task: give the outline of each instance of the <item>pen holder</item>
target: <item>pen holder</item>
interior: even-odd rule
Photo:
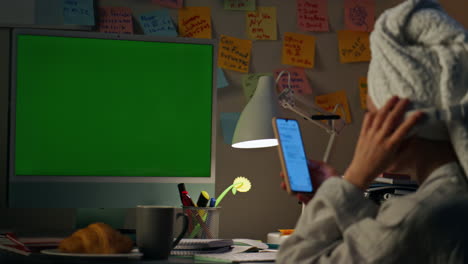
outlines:
[[[184,213],[188,216],[189,220],[189,225],[188,230],[185,236],[187,238],[200,238],[209,239],[218,238],[219,226],[219,215],[221,207],[194,207],[184,206],[183,209]]]

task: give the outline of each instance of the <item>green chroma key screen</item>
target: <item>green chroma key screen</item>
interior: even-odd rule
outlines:
[[[213,45],[63,37],[20,35],[17,40],[17,57],[15,135],[15,175],[112,176],[209,177],[211,165],[213,66]]]

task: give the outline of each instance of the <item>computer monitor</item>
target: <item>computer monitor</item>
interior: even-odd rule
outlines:
[[[8,203],[9,207],[70,208],[129,208],[141,204],[180,205],[176,184],[183,182],[187,184],[187,188],[194,193],[204,190],[214,192],[215,169],[216,109],[216,44],[213,40],[106,34],[101,33],[21,29],[12,31],[11,69]]]

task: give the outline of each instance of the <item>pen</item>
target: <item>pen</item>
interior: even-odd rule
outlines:
[[[210,198],[209,194],[205,191],[201,191],[201,192],[197,201],[197,206],[200,207],[206,207]]]
[[[212,197],[213,198],[210,198],[209,206],[211,207],[215,207],[216,202],[216,198]]]
[[[196,206],[193,202],[191,198],[185,188],[185,184],[183,183],[179,183],[178,186],[181,202],[182,202],[183,206],[191,206],[195,207]]]

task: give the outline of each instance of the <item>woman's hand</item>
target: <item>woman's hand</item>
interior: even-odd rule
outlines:
[[[312,199],[315,193],[322,183],[327,179],[334,176],[338,176],[337,172],[334,168],[327,164],[323,162],[319,161],[309,160],[308,163],[308,167],[314,191],[312,194],[307,194],[301,193],[295,194],[298,200],[306,204]],[[286,190],[286,185],[284,181],[282,181],[281,184],[282,189]],[[280,175],[283,179],[285,176],[282,171]]]
[[[403,120],[409,100],[407,99],[401,99],[395,96],[388,100],[384,107],[373,112],[366,113],[361,130],[352,162],[344,174],[344,178],[359,188],[365,190],[378,175],[386,170],[395,158],[398,149],[410,130],[418,121],[423,116],[423,112],[418,112]]]

